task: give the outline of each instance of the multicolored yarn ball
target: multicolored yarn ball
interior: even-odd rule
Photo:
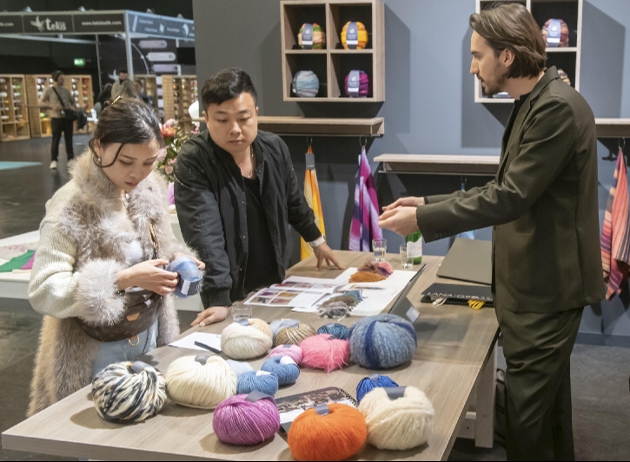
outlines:
[[[362,401],[363,397],[375,388],[379,388],[398,387],[397,383],[387,376],[376,374],[374,374],[361,380],[357,386],[356,391],[356,396],[359,403]]]
[[[569,29],[567,24],[561,19],[548,19],[542,27],[542,35],[544,40],[548,47],[569,47]],[[559,31],[560,33],[559,41],[557,38],[555,40],[550,38],[549,35],[556,35]]]
[[[359,304],[363,301],[360,290],[346,291],[344,294],[332,297],[318,307],[318,313],[320,317],[323,317],[340,320],[346,316]]]
[[[173,361],[167,370],[166,383],[169,397],[178,404],[189,407],[203,409],[214,409],[220,402],[236,394],[237,376],[233,369],[220,356],[186,356]]]
[[[317,75],[313,71],[307,70],[303,70],[297,72],[294,76],[292,87],[293,93],[298,97],[316,97],[319,91],[320,84]]]
[[[167,399],[166,382],[161,372],[153,367],[142,362],[123,362],[112,364],[104,369],[95,376],[92,383],[92,394],[95,407],[98,413],[104,420],[116,422],[140,422],[155,415],[161,410]]]
[[[237,381],[237,394],[248,394],[255,390],[259,391],[267,395],[272,396],[278,391],[279,385],[278,377],[275,374],[262,370],[254,372],[247,372],[238,376]]]
[[[352,94],[349,90],[349,83],[352,73],[349,73],[345,78],[345,91],[347,96],[352,97],[368,97],[370,90],[370,81],[369,77],[367,73],[363,71],[359,71],[358,94]]]
[[[300,375],[300,368],[292,358],[288,356],[284,356],[280,357],[269,358],[262,366],[260,370],[275,374],[277,377],[278,382],[281,386],[295,383]]]
[[[273,334],[268,324],[264,320],[253,318],[255,319],[243,320],[242,324],[239,322],[235,322],[225,327],[222,333],[221,340],[222,351],[231,358],[236,359],[250,359],[259,357],[269,352],[271,348]]]
[[[365,418],[368,431],[367,442],[380,449],[397,450],[404,450],[413,448],[426,443],[433,429],[435,411],[432,404],[422,390],[409,386],[404,389],[404,396],[391,400],[386,391],[393,389],[377,388],[368,393],[359,404],[359,410]]]
[[[280,427],[280,416],[274,400],[271,396],[264,397],[252,402],[247,400],[248,395],[240,394],[227,399],[217,406],[213,418],[213,429],[220,441],[235,445],[256,445],[272,438]]]
[[[371,369],[389,369],[410,362],[413,358],[417,345],[417,338],[415,330],[412,324],[404,318],[390,314],[382,314],[365,318],[359,321],[351,328],[350,339],[350,345],[352,357],[359,365]]]
[[[571,85],[571,82],[568,76],[565,71],[559,68],[557,70],[559,76],[566,84]]]
[[[357,454],[366,442],[367,436],[367,427],[364,417],[358,410],[351,406],[342,404],[328,404],[321,407],[313,408],[307,410],[295,419],[290,428],[288,435],[288,445],[294,457],[300,461],[319,461],[326,460],[339,461],[347,459]],[[317,410],[323,413],[327,410],[328,414],[322,415]]]
[[[182,298],[186,298],[199,293],[203,276],[203,272],[199,270],[195,262],[189,256],[181,256],[170,262],[166,269],[167,271],[179,273],[178,283],[174,292],[177,297]]]
[[[301,323],[294,327],[286,327],[279,330],[276,336],[276,344],[281,345],[292,344],[299,345],[305,339],[311,336],[316,335],[316,329],[309,325],[304,323]]]
[[[345,49],[365,49],[367,45],[369,40],[368,33],[364,24],[360,22],[355,23],[358,29],[358,44],[355,46],[349,46],[346,39],[347,35],[348,28],[352,22],[349,21],[343,26],[341,34],[341,43]]]
[[[332,335],[338,339],[347,340],[349,337],[349,328],[342,324],[338,323],[330,323],[322,326],[317,330],[317,334],[325,334]]]
[[[233,369],[237,376],[239,376],[247,372],[252,372],[253,370],[252,366],[249,363],[245,362],[241,362],[229,359],[226,361],[228,364]]]
[[[300,321],[296,319],[288,319],[284,318],[282,319],[278,319],[271,322],[269,324],[273,334],[273,341],[276,346],[276,337],[278,332],[282,329],[289,327],[297,327],[300,323]]]
[[[303,353],[302,366],[318,369],[322,369],[328,372],[339,369],[348,364],[350,359],[350,352],[349,341],[338,339],[331,335],[325,334],[320,334],[305,339],[300,345]]]
[[[300,365],[302,361],[302,356],[303,356],[301,348],[297,345],[287,344],[279,345],[270,352],[269,355],[270,358],[281,357],[286,356],[291,358],[296,364]]]
[[[326,42],[326,35],[321,26],[314,22],[312,25],[313,30],[312,45],[311,49],[324,49]],[[306,23],[301,26],[298,35],[298,43],[301,48],[306,48],[303,44],[302,37],[302,32]]]

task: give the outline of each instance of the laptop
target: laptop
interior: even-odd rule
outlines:
[[[409,293],[416,283],[426,267],[426,264],[422,264],[420,268],[398,296],[388,313],[396,315],[408,320],[413,324],[418,320],[420,313],[413,305],[408,298]]]
[[[453,279],[481,284],[491,285],[492,281],[492,245],[491,241],[457,238],[448,252],[437,272],[438,277]]]

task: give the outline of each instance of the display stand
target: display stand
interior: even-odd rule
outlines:
[[[84,109],[89,116],[91,110],[94,106],[94,98],[92,86],[92,79],[91,75],[64,75],[64,87],[68,89],[74,97],[76,102],[80,108]],[[80,131],[77,127],[77,123],[75,120],[74,127],[74,133],[89,133],[89,122]]]
[[[193,126],[191,117],[187,109],[198,99],[197,79],[196,75],[179,76],[164,75],[162,78],[162,88],[164,104],[164,120],[174,119],[178,121],[182,124],[185,131],[191,131]]]
[[[159,109],[159,102],[161,93],[158,89],[158,77],[155,75],[136,75],[134,79],[141,84],[143,93],[150,97],[152,100],[152,105],[156,113]]]
[[[31,103],[28,112],[31,137],[47,137],[52,136],[51,121],[45,109],[41,109],[37,107],[38,101],[42,96],[45,90],[52,85],[53,81],[50,75],[25,75],[27,95]]]
[[[28,117],[27,110],[27,100],[25,79],[25,75],[5,74],[0,76],[0,142],[28,139],[30,138]]]

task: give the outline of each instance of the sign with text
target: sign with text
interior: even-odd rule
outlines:
[[[92,34],[125,32],[125,28],[124,13],[120,12],[121,13],[75,14],[74,17],[74,31],[78,33],[88,33]]]
[[[44,12],[42,13],[24,14],[23,17],[24,33],[46,34],[61,34],[74,32],[72,17],[70,14],[51,14]]]
[[[23,33],[22,15],[0,15],[0,33]]]

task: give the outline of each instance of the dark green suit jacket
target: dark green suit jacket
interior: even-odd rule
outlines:
[[[448,195],[428,196],[428,204],[417,208],[417,221],[424,238],[428,242],[469,230],[493,226],[493,290],[496,304],[505,310],[523,312],[546,312],[573,309],[601,301],[605,291],[599,242],[598,187],[595,122],[591,108],[579,93],[559,78],[556,68],[552,66],[544,75],[526,99],[517,114],[512,114],[513,129],[503,137],[499,170],[495,178],[485,186]]]

